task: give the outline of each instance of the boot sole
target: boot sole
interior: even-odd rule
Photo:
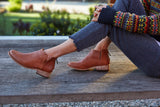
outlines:
[[[45,71],[43,71],[39,69],[37,69],[26,67],[19,63],[10,53],[10,52],[9,50],[8,54],[16,63],[25,68],[32,69],[32,70],[36,70],[37,72],[35,73],[43,77],[48,78],[50,77],[51,73],[49,73]]]
[[[51,73],[48,73],[48,72],[37,69],[36,75],[37,74],[43,77],[48,78],[50,77]]]
[[[99,71],[104,71],[108,72],[109,70],[109,66],[110,68],[109,64],[107,65],[99,66],[95,66],[90,68],[84,69],[75,68],[68,65],[70,67],[76,70],[83,71],[92,71],[96,70]]]

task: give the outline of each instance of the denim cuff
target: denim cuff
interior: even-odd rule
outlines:
[[[79,46],[78,42],[76,41],[76,37],[73,33],[73,35],[70,35],[69,38],[73,40],[74,45],[75,45],[77,53],[78,52],[79,52],[83,49],[79,48],[82,46]]]

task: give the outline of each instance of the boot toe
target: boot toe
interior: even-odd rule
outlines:
[[[75,62],[70,62],[69,61],[68,66],[72,68],[77,68],[79,64]]]
[[[82,63],[78,62],[69,62],[68,65],[70,67],[77,70],[87,70],[87,69]]]
[[[10,50],[8,53],[11,58],[14,58],[15,56],[16,51],[14,50]]]
[[[75,63],[73,62],[69,62],[67,65],[72,68],[73,66],[74,68]]]
[[[9,52],[9,56],[10,55],[14,57],[19,53],[21,53],[15,50],[10,50]]]
[[[15,50],[10,50],[8,53],[9,55],[14,61],[23,66],[23,61],[24,63],[22,56],[21,58],[21,53]]]

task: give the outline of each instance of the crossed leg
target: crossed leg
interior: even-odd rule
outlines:
[[[95,49],[96,50],[104,50],[103,46],[107,49],[108,44],[109,46],[109,40],[103,39],[108,35],[111,40],[133,61],[140,69],[144,71],[147,75],[155,77],[160,77],[160,47],[160,43],[146,34],[142,35],[141,34],[131,33],[123,30],[119,28],[114,27],[110,25],[105,25],[94,22],[92,22],[76,33],[69,37],[71,38],[59,45],[46,50],[41,50],[29,53],[23,53],[13,50],[9,51],[9,54],[13,60],[25,67],[33,69],[35,69],[38,71],[37,73],[45,77],[49,77],[51,73],[54,68],[54,66],[56,58],[60,57],[61,56],[75,51],[79,51],[92,45],[98,43],[98,44]],[[114,6],[112,7],[117,10],[124,11],[133,12],[139,15],[145,14],[145,11],[142,5],[139,0],[117,0]],[[103,55],[102,52],[95,52],[99,55],[105,57],[101,59],[107,59],[107,56]],[[97,66],[101,65],[101,62],[108,64],[108,62],[102,62],[106,60],[101,60],[103,61],[99,61],[99,65]],[[140,47],[138,50],[137,46],[137,44],[139,48]],[[103,40],[100,42],[98,41]],[[104,54],[106,54],[105,51]]]

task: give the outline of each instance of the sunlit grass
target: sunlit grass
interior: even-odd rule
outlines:
[[[31,22],[29,23],[33,24],[37,22],[40,22],[40,17],[39,13],[25,13],[19,12],[21,13],[16,13],[8,12],[10,13],[5,13],[4,15],[5,19],[4,18],[3,20],[1,15],[0,17],[0,22],[3,22],[5,20],[6,23],[5,26],[5,33],[6,31],[5,35],[18,35],[18,33],[14,34],[12,33],[13,27],[12,23],[15,22],[16,22],[20,19],[22,19],[23,22]],[[88,15],[80,14],[70,14],[71,21],[72,20],[74,20],[78,18],[81,20],[85,20],[88,18],[86,17],[90,17]]]
[[[82,20],[84,20],[88,19],[86,18],[90,16],[83,14],[72,14],[70,15],[71,19],[77,19],[78,18]]]
[[[10,13],[6,13],[5,16],[12,17],[28,17],[35,18],[39,18],[39,14],[37,13],[14,13],[8,12]]]

